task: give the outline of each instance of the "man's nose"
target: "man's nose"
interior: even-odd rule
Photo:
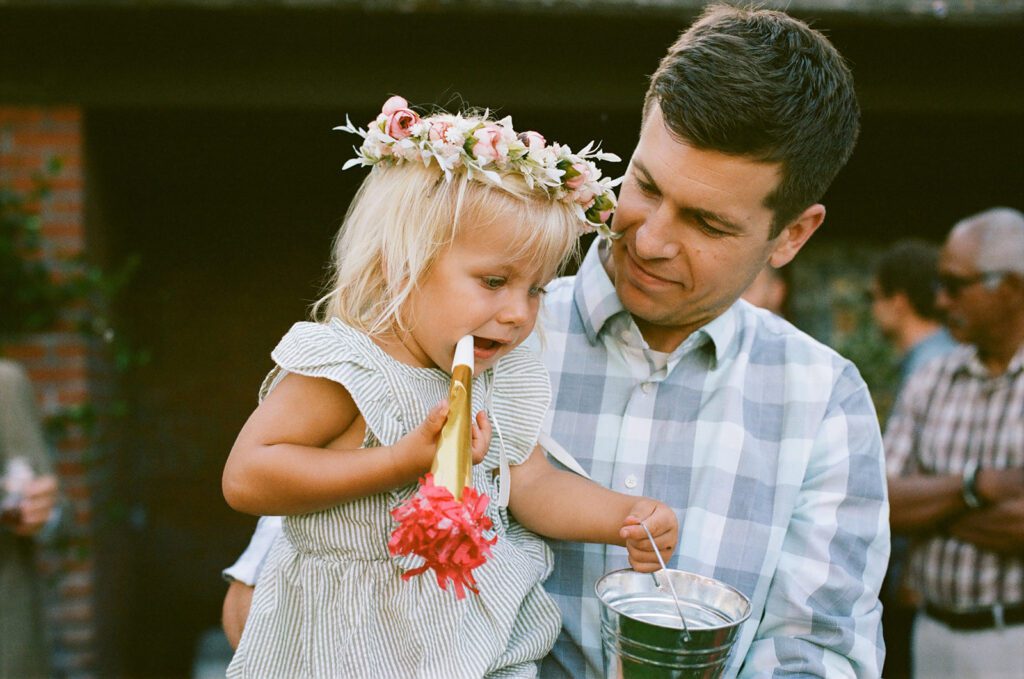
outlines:
[[[644,220],[637,229],[635,236],[635,251],[638,257],[645,259],[672,259],[680,253],[680,244],[677,239],[678,235],[673,228],[673,219],[663,201],[653,210],[647,214]]]

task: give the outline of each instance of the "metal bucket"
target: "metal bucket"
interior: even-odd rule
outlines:
[[[605,574],[596,584],[596,593],[601,603],[601,634],[605,663],[605,675],[610,679],[712,679],[720,676],[724,669],[728,654],[740,625],[748,618],[751,609],[749,599],[737,590],[718,580],[679,570],[665,569],[657,577],[670,577],[687,622],[690,639],[686,641],[681,621],[670,593],[659,588],[653,576],[626,569]]]

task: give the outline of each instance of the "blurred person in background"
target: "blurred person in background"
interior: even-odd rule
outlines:
[[[936,305],[936,294],[938,249],[927,242],[916,240],[904,240],[896,243],[884,252],[877,263],[870,295],[872,317],[882,333],[900,355],[900,387],[904,384],[909,376],[928,361],[947,353],[955,347],[956,343],[942,324],[941,315]]]
[[[912,374],[899,398],[885,436],[893,530],[912,534],[907,573],[909,584],[923,599],[914,623],[912,655],[915,678],[1021,678],[1024,674],[1024,419],[1024,217],[1018,210],[997,208],[966,218],[953,228],[939,256],[937,301],[951,335],[963,345]]]
[[[936,300],[938,247],[920,240],[903,240],[894,244],[884,251],[876,263],[870,293],[871,312],[876,325],[900,357],[899,370],[899,389],[903,386],[910,375],[927,362],[947,353],[957,346],[941,322]],[[908,544],[906,537],[894,533],[889,567],[882,590],[883,614],[883,628],[887,652],[883,675],[891,679],[899,679],[911,676],[910,653],[911,632],[915,610],[915,599],[912,592],[901,585]]]
[[[791,267],[774,267],[769,264],[765,266],[741,296],[745,300],[756,306],[766,309],[783,318],[789,319],[789,305],[791,290],[791,278],[790,273]]]
[[[36,540],[51,532],[59,514],[57,507],[57,481],[52,471],[30,383],[20,365],[0,359],[0,461],[2,476],[0,526],[0,648],[0,679],[27,679],[50,676],[48,651],[44,630],[40,586],[35,560]]]

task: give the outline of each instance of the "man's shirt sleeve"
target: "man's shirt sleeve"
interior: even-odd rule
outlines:
[[[926,399],[926,390],[934,378],[934,372],[930,366],[912,375],[899,395],[886,427],[885,438],[886,469],[890,476],[899,476],[920,471],[914,451],[921,417],[919,412],[921,403]]]
[[[221,573],[226,580],[236,580],[251,586],[255,585],[266,559],[275,540],[281,533],[281,518],[276,516],[266,516],[260,518],[254,533],[247,548],[234,564]]]
[[[775,575],[769,586],[763,618],[739,675],[745,678],[774,676],[780,668],[789,676],[848,677],[879,677],[884,657],[878,593],[889,557],[888,504],[882,446],[877,417],[866,386],[853,366],[848,364],[838,379],[810,454],[806,472],[787,530]]]

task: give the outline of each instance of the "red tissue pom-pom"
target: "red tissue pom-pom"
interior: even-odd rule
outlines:
[[[497,536],[487,539],[482,532],[492,528],[492,521],[484,514],[490,498],[467,486],[463,491],[462,500],[456,500],[447,488],[434,485],[432,474],[427,474],[416,494],[390,513],[398,523],[387,545],[392,556],[415,554],[425,559],[424,564],[403,574],[403,579],[407,580],[432,569],[435,573],[439,587],[446,591],[449,579],[454,586],[457,600],[466,597],[465,588],[479,595],[472,570],[486,562],[492,553],[490,548],[497,540]]]

